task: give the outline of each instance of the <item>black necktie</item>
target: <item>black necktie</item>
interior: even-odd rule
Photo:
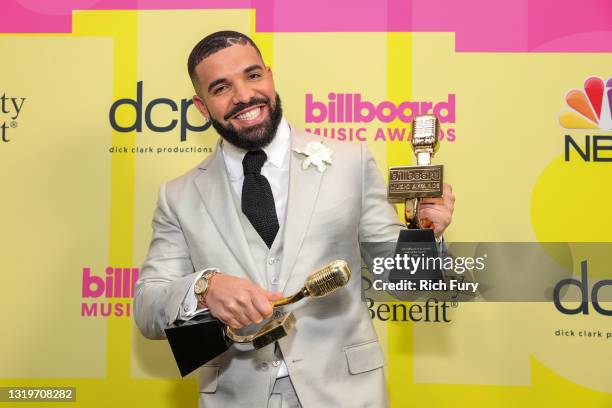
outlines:
[[[270,249],[279,228],[271,186],[265,176],[261,175],[261,169],[267,159],[266,153],[261,150],[247,152],[243,160],[244,181],[242,189],[242,210],[258,233]]]

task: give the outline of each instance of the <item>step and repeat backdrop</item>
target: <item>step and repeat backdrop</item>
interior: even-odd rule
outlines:
[[[384,175],[389,166],[413,164],[408,125],[415,115],[435,112],[441,118],[442,144],[433,162],[445,165],[445,178],[453,187],[457,199],[453,223],[445,235],[448,242],[554,242],[597,243],[605,249],[586,255],[566,244],[583,304],[567,302],[560,309],[551,302],[488,302],[448,304],[443,318],[394,317],[372,307],[373,319],[386,355],[386,373],[392,407],[501,406],[612,407],[612,290],[611,271],[612,235],[612,3],[606,0],[563,2],[548,0],[488,1],[484,0],[288,1],[240,0],[58,1],[9,0],[0,4],[0,134],[1,190],[0,267],[3,277],[0,287],[0,387],[76,387],[75,407],[196,407],[197,376],[181,379],[166,341],[145,340],[133,324],[132,291],[150,241],[152,216],[160,184],[189,170],[213,151],[218,137],[192,105],[193,90],[186,70],[187,56],[197,41],[213,31],[228,29],[244,32],[256,41],[273,73],[287,119],[298,127],[349,143],[367,143]],[[515,259],[516,271],[530,267],[526,259]]]

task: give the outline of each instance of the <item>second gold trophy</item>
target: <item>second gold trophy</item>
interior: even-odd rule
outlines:
[[[405,202],[405,219],[408,230],[401,231],[399,239],[400,242],[430,242],[435,240],[432,229],[422,229],[418,216],[420,199],[427,197],[441,197],[443,193],[443,165],[431,165],[431,160],[439,148],[439,138],[440,124],[438,118],[434,115],[424,115],[415,117],[412,123],[411,142],[417,165],[413,166],[401,166],[389,168],[388,197],[389,201],[395,203]]]

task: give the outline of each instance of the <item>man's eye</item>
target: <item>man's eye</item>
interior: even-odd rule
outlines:
[[[249,74],[248,78],[251,79],[257,79],[261,77],[261,74],[259,73],[253,73]]]
[[[220,86],[216,88],[213,90],[213,94],[217,95],[223,92],[227,89],[227,86],[223,85],[225,86]]]

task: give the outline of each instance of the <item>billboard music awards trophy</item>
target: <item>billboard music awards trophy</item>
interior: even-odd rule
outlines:
[[[401,166],[389,168],[388,187],[388,200],[393,203],[405,202],[405,220],[407,229],[400,231],[397,244],[396,253],[405,254],[412,256],[439,257],[436,240],[432,228],[422,228],[418,215],[421,198],[434,198],[443,196],[443,165],[431,165],[431,159],[439,149],[439,136],[440,124],[438,118],[434,115],[417,116],[412,122],[411,144],[416,160],[416,166]],[[412,276],[417,279],[442,279],[441,271],[431,271],[420,271]],[[389,278],[395,281],[393,272]]]
[[[273,314],[274,318],[260,326],[252,325],[256,332],[248,334],[241,334],[212,316],[208,309],[204,309],[188,320],[178,320],[165,330],[166,335],[179,370],[183,377],[228,350],[232,345],[241,351],[248,351],[262,348],[284,337],[295,327],[296,319],[292,312],[287,313]],[[273,308],[279,307],[295,303],[306,297],[320,298],[326,296],[347,285],[351,275],[350,269],[346,261],[336,260],[311,273],[306,280],[304,287],[294,295],[271,302]],[[201,346],[206,339],[206,347]]]

